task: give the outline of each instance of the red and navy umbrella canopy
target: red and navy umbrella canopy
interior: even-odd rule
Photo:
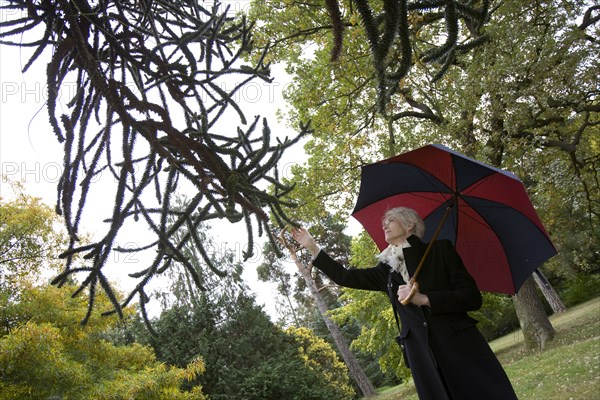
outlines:
[[[557,253],[530,200],[523,184],[514,174],[484,164],[441,145],[430,145],[362,167],[360,192],[352,215],[362,224],[382,251],[387,245],[382,228],[381,219],[387,209],[401,206],[415,209],[424,220],[426,225],[425,242],[430,241],[446,209],[451,206],[450,212],[439,232],[437,239],[448,239],[453,243],[480,290],[510,294],[515,294],[527,278],[545,261]]]

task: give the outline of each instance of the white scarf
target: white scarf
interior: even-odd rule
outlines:
[[[403,248],[411,247],[409,243],[406,241],[400,245],[393,245],[391,244],[377,256],[378,260],[387,264],[391,267],[393,271],[399,272],[406,283],[410,282],[410,277],[408,273],[405,261],[403,252]]]

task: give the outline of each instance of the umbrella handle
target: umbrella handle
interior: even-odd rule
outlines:
[[[405,299],[401,300],[401,304],[404,305],[405,305],[409,304],[414,295],[418,292],[418,282],[414,281],[411,278],[412,285],[410,293],[408,295]]]
[[[431,248],[439,233],[449,213],[452,208],[452,204],[446,208],[442,217],[422,257],[409,283],[413,284],[411,290],[407,297],[401,301],[401,305],[405,305],[409,304],[413,296],[417,293],[418,289],[418,283],[416,282],[416,278],[424,264],[424,262],[429,253]]]

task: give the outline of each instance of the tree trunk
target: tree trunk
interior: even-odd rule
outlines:
[[[546,341],[554,339],[555,332],[546,314],[542,303],[536,292],[534,279],[530,276],[522,286],[517,294],[513,296],[513,300],[527,349],[533,349],[544,350]],[[490,122],[492,129],[486,148],[489,149],[489,157],[491,164],[497,167],[501,166],[505,148],[504,139],[510,136],[505,126],[505,120],[507,105],[501,95],[497,94],[490,97],[492,108],[497,111],[490,116]]]
[[[344,360],[354,381],[361,391],[364,397],[370,397],[376,394],[375,389],[369,379],[360,366],[351,351],[338,326],[327,316],[328,308],[319,291],[314,280],[309,271],[296,257],[295,262],[303,277],[308,287],[320,313],[326,325],[332,336],[334,341]]]
[[[525,343],[527,348],[532,349],[543,350],[547,341],[554,339],[555,331],[546,314],[542,303],[536,292],[533,278],[529,277],[525,282],[517,294],[513,296],[516,311],[524,337]]]
[[[554,289],[540,270],[539,269],[534,272],[533,276],[537,285],[540,289],[544,296],[548,302],[554,313],[558,313],[566,311],[566,308],[562,302],[560,298]]]

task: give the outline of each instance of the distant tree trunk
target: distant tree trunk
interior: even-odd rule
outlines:
[[[525,282],[517,294],[513,298],[517,315],[523,334],[527,348],[532,349],[543,350],[547,341],[553,339],[555,335],[555,331],[546,314],[542,303],[536,292],[533,278],[529,277]]]
[[[361,391],[364,397],[369,397],[374,396],[376,392],[374,387],[352,353],[338,326],[327,316],[328,308],[317,287],[315,282],[310,273],[310,269],[304,266],[298,259],[292,255],[297,267],[301,273],[308,287],[320,313],[325,323],[333,338],[333,339],[345,362],[353,379]]]
[[[300,326],[299,320],[295,309],[293,305],[292,299],[288,290],[283,289],[279,292],[283,294],[283,295],[286,300],[287,304],[292,315],[293,320],[296,325],[296,326]],[[278,275],[281,287],[281,288],[285,288],[285,283],[282,275]],[[273,297],[275,298],[276,294],[274,292]]]
[[[548,302],[554,313],[558,313],[566,311],[566,308],[562,302],[560,298],[554,289],[540,270],[539,269],[534,272],[533,276],[537,285],[540,289],[544,296]]]

